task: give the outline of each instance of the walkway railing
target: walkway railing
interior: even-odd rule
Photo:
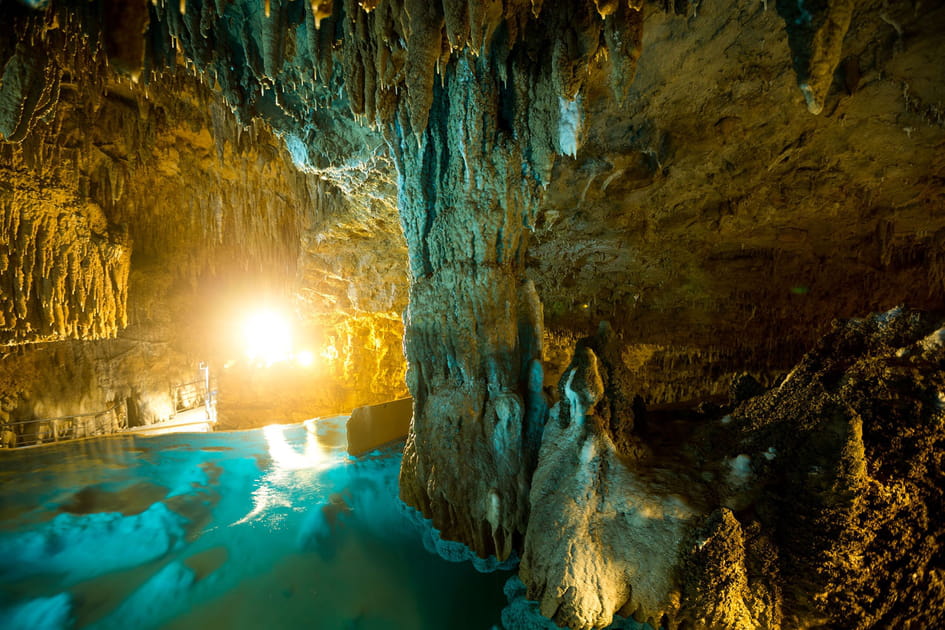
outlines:
[[[178,413],[205,406],[210,393],[207,389],[206,383],[202,378],[194,381],[175,386],[172,390],[172,400],[175,405],[175,411]]]
[[[216,423],[216,380],[205,373],[202,378],[175,386],[171,393],[171,398],[175,406],[175,413],[178,414],[202,407],[206,409],[208,420]]]
[[[208,370],[202,365],[203,376],[199,379],[171,387],[170,395],[175,414],[164,422],[133,428],[128,427],[128,403],[121,401],[102,411],[59,417],[10,421],[0,424],[0,448],[18,448],[112,434],[127,431],[174,425],[175,416],[203,407],[206,411],[206,422],[216,423],[215,389],[210,388],[212,384]]]
[[[39,444],[117,433],[127,427],[127,417],[123,403],[116,403],[107,409],[96,412],[51,418],[36,419],[6,422],[0,430],[0,446],[7,448],[31,446]]]

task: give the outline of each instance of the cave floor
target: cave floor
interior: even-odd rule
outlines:
[[[478,628],[502,627],[503,587],[510,572],[479,573],[469,562],[448,562],[430,551],[444,545],[425,521],[399,501],[397,479],[402,449],[394,447],[356,460],[345,455],[342,417],[321,424],[277,425],[251,431],[143,436],[118,436],[1,455],[0,475],[0,628],[32,628]]]

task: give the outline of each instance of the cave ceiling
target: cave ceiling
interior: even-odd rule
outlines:
[[[942,192],[943,84],[937,64],[945,42],[936,33],[940,9],[921,19],[909,2],[874,10],[859,4],[821,114],[811,115],[799,86],[789,19],[778,5],[703,3],[686,17],[658,11],[646,14],[639,65],[622,106],[613,101],[603,74],[591,67],[583,142],[576,159],[558,159],[529,252],[529,271],[543,297],[547,324],[612,320],[631,338],[645,344],[690,346],[721,355],[737,347],[759,365],[776,363],[811,345],[832,319],[906,303],[928,307],[941,305]]]
[[[834,319],[905,302],[921,306],[939,306],[943,296],[941,195],[942,87],[936,60],[942,57],[941,10],[914,3],[859,3],[815,115],[801,88],[817,23],[833,18],[823,5],[812,4],[806,17],[788,3],[743,2],[726,8],[713,3],[648,4],[626,29],[640,38],[617,49],[607,25],[637,12],[603,2],[577,13],[571,33],[549,17],[568,45],[569,77],[555,80],[556,91],[581,103],[573,154],[556,157],[528,241],[527,272],[539,288],[549,329],[588,331],[605,318],[640,345],[687,347],[706,353],[733,353],[761,364],[790,362]],[[167,260],[185,260],[194,249],[162,212],[134,209],[154,186],[135,169],[146,168],[163,178],[179,178],[179,169],[204,169],[200,181],[232,181],[254,169],[223,158],[220,147],[263,125],[272,133],[269,163],[286,147],[300,176],[313,173],[336,196],[334,218],[303,235],[314,206],[307,191],[296,206],[283,209],[290,249],[304,249],[299,276],[301,293],[348,308],[398,313],[405,305],[404,251],[396,215],[397,175],[381,133],[404,100],[406,124],[423,128],[437,69],[464,47],[484,56],[490,43],[524,38],[541,7],[509,4],[503,13],[471,4],[457,17],[438,8],[418,15],[420,5],[276,2],[260,7],[246,3],[102,3],[88,7],[59,3],[44,15],[7,0],[5,9],[33,30],[6,36],[5,138],[21,142],[37,126],[42,145],[76,146],[85,131],[101,137],[81,138],[104,157],[82,172],[106,171],[109,190],[91,196],[127,199],[106,213],[114,225],[131,225],[136,260],[159,248],[179,247]],[[63,112],[87,92],[133,108],[125,117],[146,120],[150,108],[200,129],[152,141],[144,124],[78,126],[94,107],[70,117]],[[215,221],[209,206],[231,193],[222,190],[202,201],[192,220],[207,232]],[[265,230],[236,224],[231,234],[252,257],[264,250],[250,241]],[[203,105],[217,99],[232,111],[211,114],[187,111],[186,99]],[[114,334],[115,326],[82,324],[73,336]],[[202,155],[205,163],[186,163],[172,155],[182,145]],[[346,252],[332,247],[353,235],[371,244]],[[361,282],[338,281],[352,269],[369,270]],[[46,47],[62,50],[37,61],[30,54]],[[47,128],[51,116],[79,128]],[[48,170],[52,154],[33,158]],[[266,204],[238,192],[254,208]]]

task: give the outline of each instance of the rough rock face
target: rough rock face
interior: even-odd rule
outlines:
[[[655,416],[629,440],[632,448],[619,448],[599,410],[608,403],[602,372],[607,368],[587,344],[581,345],[561,380],[561,401],[554,406],[545,432],[530,497],[532,505],[521,572],[530,597],[540,601],[542,613],[571,628],[604,627],[616,612],[668,627],[720,628],[875,627],[934,627],[942,622],[943,556],[935,541],[943,534],[940,516],[945,508],[941,462],[945,400],[945,321],[921,313],[897,309],[865,319],[839,322],[777,387],[726,410]]]
[[[7,30],[0,34],[0,168],[17,182],[0,190],[0,204],[8,262],[0,265],[5,333],[11,342],[75,339],[37,350],[19,345],[0,364],[11,385],[0,396],[0,412],[40,413],[57,394],[79,407],[131,396],[140,384],[160,408],[163,387],[213,336],[213,309],[234,294],[297,293],[308,324],[322,329],[331,382],[352,387],[333,399],[363,401],[402,389],[401,330],[415,412],[401,479],[403,497],[481,555],[521,553],[524,585],[545,614],[573,627],[600,627],[617,611],[671,627],[860,627],[941,622],[940,497],[941,349],[933,322],[908,312],[839,325],[783,383],[778,377],[829,329],[831,321],[904,303],[931,310],[945,308],[945,225],[943,184],[945,9],[933,3],[835,0],[720,3],[534,0],[411,0],[122,2],[101,0],[34,9],[38,2],[0,4]],[[44,393],[42,376],[68,360],[78,389],[59,382]],[[59,246],[50,235],[63,239],[72,258],[32,256]],[[731,395],[728,408],[678,403]],[[613,325],[579,343],[603,319]],[[147,383],[128,375],[152,365]],[[33,191],[59,191],[52,203]]]
[[[401,475],[401,496],[433,519],[447,536],[466,541],[482,555],[494,553],[503,559],[511,554],[527,523],[527,488],[544,419],[535,397],[540,397],[542,324],[540,302],[532,284],[524,282],[523,263],[527,229],[537,206],[536,181],[520,172],[529,165],[523,146],[497,124],[504,91],[497,77],[489,80],[485,63],[468,56],[450,64],[442,89],[435,90],[432,113],[417,148],[411,136],[396,139],[403,152],[396,154],[401,178],[401,215],[410,252],[411,298],[405,317],[405,352],[409,363],[408,383],[415,402],[414,418]],[[515,113],[519,123],[528,110],[549,108],[549,102],[524,101]],[[475,462],[481,474],[473,476],[455,462]],[[529,379],[539,383],[529,389]]]
[[[810,618],[828,618],[837,626],[858,628],[909,625],[933,627],[941,623],[943,590],[941,552],[933,541],[942,536],[938,516],[943,508],[941,457],[945,331],[941,320],[913,312],[898,310],[839,325],[814,348],[776,390],[742,405],[731,414],[742,452],[751,458],[751,468],[758,479],[769,481],[763,491],[756,485],[758,522],[779,550],[785,625],[790,627]]]
[[[588,5],[557,4],[545,7],[526,4],[404,3],[380,2],[363,11],[345,2],[341,59],[352,112],[383,127],[398,171],[398,206],[408,249],[411,299],[405,317],[405,352],[408,362],[407,382],[415,401],[414,419],[401,474],[402,497],[425,513],[446,536],[467,542],[480,554],[495,553],[504,559],[518,546],[527,520],[527,490],[544,415],[540,365],[542,330],[539,298],[524,277],[524,251],[555,153],[575,153],[580,141],[580,99],[588,61],[605,50],[602,15]],[[616,54],[624,55],[638,44],[639,21],[636,10],[624,7],[606,24]],[[456,461],[477,462],[478,475],[470,476]],[[551,58],[540,58],[540,50],[552,49]],[[632,76],[632,61],[619,69]]]
[[[752,2],[702,3],[696,12],[679,15],[648,4],[643,13],[642,50],[625,105],[617,108],[609,97],[607,63],[592,64],[584,101],[584,142],[575,159],[558,159],[539,213],[525,264],[544,304],[546,328],[556,337],[588,335],[601,320],[609,320],[624,342],[636,389],[652,403],[668,403],[725,394],[732,375],[748,369],[767,384],[789,368],[826,332],[833,318],[850,318],[903,303],[923,308],[942,308],[944,297],[939,269],[943,229],[942,192],[945,87],[935,60],[945,55],[945,10],[929,4],[858,2],[821,114],[811,116],[798,85],[806,76],[815,34],[828,3],[803,2],[810,15],[799,15],[797,2]]]

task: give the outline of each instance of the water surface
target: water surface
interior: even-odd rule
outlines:
[[[288,628],[350,629],[397,628],[500,628],[507,569],[483,574],[469,562],[449,562],[431,552],[435,547],[458,560],[465,554],[458,546],[442,543],[426,522],[396,498],[401,449],[392,448],[355,460],[344,453],[343,417],[307,429],[301,424],[238,432],[110,437],[0,454],[0,628],[229,629]]]

